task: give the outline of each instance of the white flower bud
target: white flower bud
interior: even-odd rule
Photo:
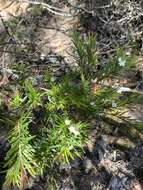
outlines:
[[[76,136],[80,134],[78,130],[77,130],[72,124],[69,128],[70,133],[74,134]]]
[[[66,119],[65,122],[66,125],[69,126],[71,122],[70,120]]]
[[[120,58],[119,56],[118,61],[119,66],[120,66],[124,67],[126,62],[126,60],[124,60],[121,56]]]

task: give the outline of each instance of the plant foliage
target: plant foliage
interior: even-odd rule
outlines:
[[[74,69],[64,76],[61,76],[60,82],[54,81],[51,80],[51,69],[47,75],[46,73],[43,81],[45,88],[34,87],[31,81],[27,80],[23,77],[24,82],[18,82],[21,86],[16,91],[11,99],[9,111],[9,115],[5,116],[4,108],[1,106],[1,110],[2,114],[0,120],[1,125],[7,124],[10,128],[8,140],[9,142],[9,148],[6,155],[4,169],[6,169],[5,184],[9,186],[12,185],[16,185],[22,189],[28,176],[35,176],[40,174],[44,174],[45,169],[51,169],[56,163],[57,165],[68,163],[76,157],[81,157],[84,147],[85,142],[88,140],[88,133],[90,129],[90,118],[94,118],[95,120],[105,118],[107,114],[122,116],[118,114],[118,109],[125,105],[130,103],[130,97],[132,93],[131,88],[129,94],[124,98],[123,94],[115,87],[111,85],[104,85],[105,79],[109,79],[114,76],[119,76],[120,72],[134,67],[135,62],[133,57],[125,54],[123,50],[118,50],[116,55],[109,64],[100,64],[99,60],[96,53],[96,41],[94,35],[89,35],[85,41],[77,32],[73,36],[75,62],[77,63],[78,67]],[[123,87],[123,91],[129,89]],[[133,103],[135,98],[131,98]]]
[[[24,178],[26,178],[27,174],[27,171],[31,176],[35,176],[36,173],[35,172],[34,166],[36,166],[36,163],[34,159],[34,149],[31,145],[30,143],[33,138],[33,136],[31,136],[29,132],[28,127],[30,121],[29,118],[29,113],[28,115],[24,114],[22,114],[21,118],[18,120],[16,124],[10,132],[9,137],[10,148],[8,151],[5,159],[6,161],[5,167],[8,168],[6,178],[5,184],[9,186],[10,185],[12,184],[13,185],[21,186],[23,182]]]

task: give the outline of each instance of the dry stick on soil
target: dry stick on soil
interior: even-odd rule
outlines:
[[[5,62],[6,55],[6,51],[8,47],[9,46],[4,47],[4,50],[1,52],[3,52],[2,59],[2,74],[3,76],[0,82],[0,87],[7,84],[9,82],[6,71],[6,60]],[[12,42],[14,42],[14,40],[10,34],[7,26],[5,23],[5,22],[1,15],[0,14],[0,18],[4,27],[5,31],[9,37]]]
[[[7,6],[6,4],[5,8],[4,6],[2,10],[0,10],[0,12],[1,12],[6,9],[10,7],[15,1],[10,2]]]
[[[11,39],[11,36],[8,29],[7,25],[6,25],[4,20],[0,14],[0,18],[4,27],[6,34],[8,34],[8,35]]]
[[[3,73],[2,74],[3,76],[1,81],[0,82],[0,87],[7,84],[9,82],[6,71],[5,64],[5,53],[3,53],[2,62],[2,69]]]
[[[112,0],[110,3],[110,4],[102,6],[96,6],[96,5],[91,9],[93,10],[88,10],[84,7],[81,5],[75,6],[77,5],[72,4],[69,0],[66,0],[68,4],[74,8],[82,11],[89,14],[96,15],[95,10],[96,9],[103,9],[110,8],[112,5],[113,7],[113,5],[116,1],[117,0]]]
[[[105,143],[110,144],[116,144],[116,145],[124,147],[133,149],[134,147],[135,149],[135,144],[127,138],[123,138],[119,137],[121,138],[106,135],[102,135],[102,138]]]
[[[83,7],[79,5],[78,6],[74,5],[68,0],[67,1],[67,3],[70,5],[74,8],[79,9],[87,13],[92,14],[95,8],[96,9],[103,9],[111,7],[116,0],[113,0],[109,5],[99,6],[95,6],[92,10],[88,10]]]
[[[19,2],[23,2],[32,4],[36,5],[40,5],[44,7],[43,8],[47,9],[48,11],[52,13],[57,15],[62,16],[72,17],[73,15],[70,14],[65,12],[60,9],[50,5],[49,4],[37,1],[25,0],[19,0]]]

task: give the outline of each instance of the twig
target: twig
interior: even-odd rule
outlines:
[[[70,0],[67,0],[68,4],[74,8],[79,9],[85,12],[86,13],[93,14],[94,16],[95,12],[94,14],[94,9],[101,9],[110,8],[116,0],[113,0],[109,5],[99,6],[95,6],[91,9],[93,10],[88,10],[85,8],[79,5],[79,6],[74,5],[70,2],[68,1]]]
[[[37,1],[25,0],[19,0],[19,2],[24,2],[36,5],[41,5],[42,6],[50,12],[57,15],[61,16],[65,16],[69,17],[74,16],[70,14],[65,12],[58,8],[50,5],[49,4]]]
[[[13,0],[12,2],[11,2],[7,5],[1,10],[0,11],[1,12],[6,9],[10,7],[14,2]]]
[[[0,83],[0,87],[7,84],[9,81],[6,73],[5,66],[5,53],[3,53],[2,60],[2,73],[3,71],[2,75],[3,75],[1,80]]]
[[[15,40],[11,34],[10,33],[8,27],[5,22],[1,15],[0,14],[0,18],[4,27],[5,31],[9,37],[12,42],[13,42],[14,44]]]
[[[113,136],[102,135],[102,138],[104,141],[105,142],[108,144],[116,144],[120,146],[122,146],[128,148],[135,148],[135,144],[127,138],[125,137],[123,138],[119,137],[121,138]]]
[[[5,31],[8,35],[11,39],[11,36],[9,32],[8,27],[6,25],[4,20],[0,14],[0,18],[5,29]]]

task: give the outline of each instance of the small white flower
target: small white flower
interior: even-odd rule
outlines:
[[[55,77],[51,77],[51,82],[55,82],[56,78],[55,80]]]
[[[121,57],[119,57],[118,60],[119,67],[120,66],[124,67],[126,63],[126,60]]]
[[[127,56],[131,55],[131,51],[130,50],[126,52],[126,55],[129,55]]]
[[[65,123],[68,127],[71,123],[72,122],[68,119],[67,120],[66,118]]]
[[[92,107],[95,103],[94,102],[90,102],[90,104]]]
[[[96,79],[91,79],[92,84],[93,83],[96,83],[98,79],[99,78],[94,78]]]
[[[41,53],[41,57],[40,55],[41,60],[44,60],[46,56],[44,53]]]
[[[126,87],[121,87],[117,90],[118,91],[116,92],[121,94],[123,92],[130,92],[132,90],[130,88]]]
[[[70,133],[74,134],[76,136],[80,134],[78,130],[77,130],[72,124],[69,128]]]
[[[80,66],[75,62],[74,65],[76,67]]]
[[[112,107],[115,108],[117,107],[117,103],[114,101],[112,101]]]

